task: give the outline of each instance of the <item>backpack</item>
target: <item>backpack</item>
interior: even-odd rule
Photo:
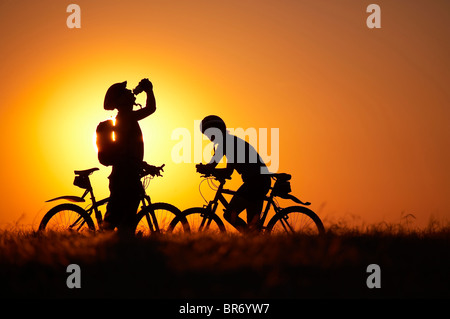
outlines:
[[[114,125],[113,120],[107,120],[99,123],[96,129],[96,143],[98,151],[98,156],[99,162],[103,165],[108,166],[113,165],[116,161],[117,155],[116,146],[114,138]]]

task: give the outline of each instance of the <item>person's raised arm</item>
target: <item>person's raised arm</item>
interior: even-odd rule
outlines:
[[[221,172],[221,174],[225,176],[226,175],[231,176],[234,170],[234,166],[233,163],[228,162],[228,157],[227,160],[227,164],[225,168],[217,168],[218,163],[223,159],[224,155],[226,156],[226,152],[225,143],[223,143],[216,146],[220,149],[214,148],[214,153],[209,163],[205,165],[208,169],[214,169]]]
[[[154,113],[156,109],[156,102],[155,97],[153,91],[153,86],[151,82],[147,79],[142,79],[144,80],[141,80],[138,86],[141,86],[144,92],[146,92],[147,96],[146,106],[144,108],[134,111],[133,114],[135,114],[136,118],[138,121]]]

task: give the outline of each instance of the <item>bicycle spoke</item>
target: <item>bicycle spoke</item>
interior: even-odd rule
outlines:
[[[312,211],[302,208],[293,207],[288,210],[284,212],[284,215],[280,216],[275,216],[270,226],[270,232],[273,233],[296,234],[313,235],[317,235],[323,232],[323,226],[320,220]],[[283,214],[281,211],[280,214]]]
[[[69,204],[62,204],[57,206],[56,206],[47,213],[44,217],[41,223],[39,228],[40,230],[55,231],[71,231],[78,232],[85,231],[90,229],[94,230],[95,227],[92,221],[86,213],[82,208],[75,205]]]
[[[170,229],[170,223],[172,222],[179,212],[175,207],[169,204],[163,203],[156,203],[143,210],[138,214],[137,219],[136,234],[140,236],[148,236],[153,233],[179,232],[184,232],[184,228],[181,226],[174,229]]]
[[[189,224],[191,233],[195,233],[200,232],[217,233],[225,231],[223,224],[220,219],[217,215],[213,215],[209,216],[202,208],[193,208],[195,209],[190,209],[188,213],[186,214],[186,218]]]
[[[85,223],[83,219],[83,223],[82,221],[81,223],[77,229],[75,230],[78,232],[81,230]]]
[[[280,218],[280,222],[285,231],[288,232],[294,233],[295,232],[293,228],[289,223],[287,220],[288,218],[287,216],[285,217],[281,219]]]

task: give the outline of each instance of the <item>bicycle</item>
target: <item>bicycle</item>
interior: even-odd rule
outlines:
[[[291,175],[284,173],[269,174],[275,182],[271,187],[264,200],[267,203],[263,209],[262,215],[260,219],[260,231],[269,234],[275,234],[284,233],[293,234],[320,235],[324,233],[325,229],[321,220],[318,215],[308,208],[311,203],[307,202],[303,202],[293,195],[289,194],[291,191],[290,183]],[[182,216],[188,220],[191,232],[212,232],[225,233],[226,229],[225,224],[216,213],[218,207],[220,202],[227,210],[229,203],[223,194],[234,195],[236,191],[224,188],[227,179],[231,179],[231,176],[224,176],[218,171],[214,171],[201,175],[205,178],[200,184],[207,179],[211,188],[216,191],[214,198],[202,207],[196,207],[190,208],[182,212]],[[285,199],[289,199],[302,206],[295,205],[282,208],[277,202],[276,197],[280,197]],[[170,228],[175,228],[182,219],[175,218],[171,223]],[[275,211],[266,226],[264,225],[271,208]],[[215,180],[219,182],[219,186],[209,183]]]
[[[56,206],[49,210],[44,216],[39,225],[39,231],[63,231],[67,230],[76,232],[101,230],[103,218],[99,207],[107,204],[109,197],[97,201],[95,197],[89,176],[94,172],[100,170],[97,167],[85,170],[78,170],[74,171],[75,177],[73,184],[78,187],[85,190],[81,197],[75,196],[61,196],[45,201],[50,202],[61,200],[65,200],[72,203],[63,203]],[[181,216],[181,211],[173,205],[161,202],[156,203],[152,203],[150,197],[145,191],[149,184],[149,180],[156,175],[161,176],[159,170],[163,169],[164,165],[157,167],[158,173],[153,172],[145,168],[146,162],[139,177],[143,178],[143,190],[141,198],[141,208],[136,217],[135,233],[141,236],[147,236],[153,233],[180,232],[190,232],[188,221]],[[85,198],[89,193],[91,202],[85,209],[78,205],[80,203],[86,202]],[[177,217],[180,222],[177,228],[169,228],[170,222]],[[95,224],[92,215],[95,217],[96,222]]]

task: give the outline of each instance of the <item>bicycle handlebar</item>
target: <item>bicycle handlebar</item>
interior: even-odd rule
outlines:
[[[144,161],[142,167],[140,175],[141,179],[142,178],[148,175],[157,176],[162,176],[161,172],[163,172],[165,164],[162,165],[158,167],[156,166],[151,165],[145,162]]]
[[[202,174],[201,177],[207,178],[211,176],[215,178],[220,182],[224,184],[226,179],[231,179],[231,175],[223,170],[217,169],[207,164],[205,165],[200,163],[196,165],[197,172]],[[291,180],[292,175],[285,173],[273,173],[268,175],[275,180],[287,181]],[[281,198],[289,199],[297,203],[306,206],[308,206],[312,203],[308,202],[304,202],[299,199],[293,195],[287,194]],[[237,192],[235,191],[226,189],[222,189],[220,192],[233,195]],[[273,194],[268,197],[267,195],[264,200],[269,200],[273,197],[278,197],[281,195]]]
[[[201,176],[206,178],[211,176],[215,178],[220,181],[224,181],[227,179],[231,179],[231,175],[227,172],[221,169],[217,169],[207,164],[205,165],[200,163],[196,165],[196,171],[201,174],[203,174]]]

